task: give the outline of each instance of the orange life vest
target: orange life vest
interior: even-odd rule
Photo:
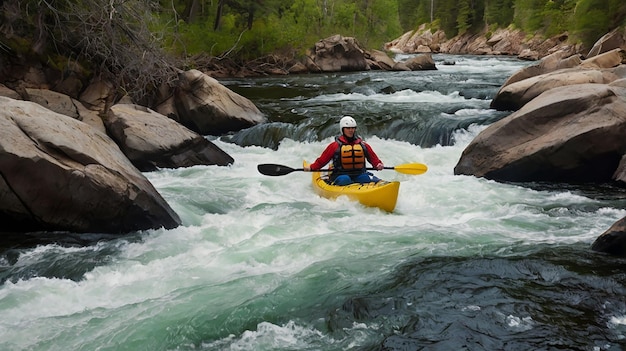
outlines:
[[[338,149],[337,149],[333,158],[333,175],[345,174],[356,175],[365,171],[366,169],[367,149],[360,138],[353,144],[347,144],[343,142],[337,136],[336,141],[339,145]]]
[[[347,144],[340,146],[340,159],[341,167],[346,170],[360,170],[365,168],[365,152],[363,147],[361,144],[357,144],[351,145]]]

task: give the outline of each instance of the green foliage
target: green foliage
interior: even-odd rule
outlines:
[[[513,7],[514,0],[490,0],[485,2],[484,15],[484,20],[485,24],[490,25],[495,25],[505,27],[513,21],[514,15],[514,5]]]
[[[399,14],[399,21],[402,25],[405,32],[417,28],[424,23],[437,22],[442,30],[450,37],[469,31],[474,32],[486,30],[493,31],[498,28],[516,28],[532,35],[539,33],[547,37],[569,32],[572,38],[586,45],[590,45],[602,35],[614,28],[626,25],[626,1],[622,0],[398,0]],[[431,6],[434,14],[434,19],[430,18]]]
[[[543,21],[542,13],[546,0],[516,0],[515,2],[514,23],[521,29],[526,32],[532,33],[542,29]]]
[[[542,14],[544,25],[544,31],[545,35],[550,36],[556,35],[564,32],[568,30],[568,24],[572,22],[574,10],[576,6],[576,0],[551,0],[547,1],[541,14]]]
[[[171,29],[167,39],[168,47],[171,51],[179,54],[192,55],[206,52],[213,56],[228,55],[236,55],[241,58],[253,58],[263,56],[278,50],[288,50],[302,52],[324,37],[336,34],[355,37],[364,44],[378,46],[402,34],[402,29],[399,22],[397,0],[308,0],[222,0],[174,0],[171,5],[162,0],[161,23],[176,23]],[[196,11],[194,16],[188,15],[190,8],[200,8],[204,11]],[[223,4],[221,14],[219,10],[219,3]]]
[[[456,2],[448,1],[437,1],[435,3],[434,10],[435,16],[439,19],[440,23],[440,28],[450,37],[456,36],[458,34],[457,21],[457,9]]]
[[[16,33],[27,33],[32,37],[45,38],[39,34],[46,32],[59,43],[66,43],[82,54],[88,54],[88,61],[110,66],[113,72],[130,72],[149,65],[132,67],[123,63],[134,48],[142,52],[153,45],[163,47],[170,53],[186,57],[198,54],[208,54],[212,56],[230,56],[243,59],[261,57],[277,51],[303,52],[321,39],[334,34],[354,37],[367,47],[376,48],[408,31],[418,28],[425,23],[430,30],[443,29],[448,37],[467,32],[492,31],[503,27],[518,28],[530,34],[540,33],[548,37],[568,31],[571,36],[588,45],[612,28],[626,24],[626,1],[622,0],[289,0],[86,0],[77,1],[56,0],[39,10],[46,11],[43,17],[36,17],[41,0],[4,0],[26,11],[22,16],[5,16],[2,28],[9,28]],[[114,61],[100,49],[109,47],[117,52],[120,60]],[[4,38],[1,43],[17,46],[17,41]],[[107,40],[109,33],[115,33],[115,41]],[[47,19],[43,26],[39,25],[41,18]],[[144,30],[147,25],[153,36]]]
[[[609,0],[609,11],[608,9],[609,17],[609,27],[614,28],[622,26],[626,26],[626,2],[622,0]]]
[[[582,41],[586,46],[590,46],[598,39],[609,31],[609,3],[605,0],[579,0],[577,4],[575,14],[574,12],[573,31],[574,35]]]
[[[472,23],[472,13],[470,7],[469,0],[458,0],[458,11],[456,21],[458,32],[460,34],[464,34],[471,27]]]

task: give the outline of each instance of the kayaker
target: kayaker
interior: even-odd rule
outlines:
[[[341,135],[337,136],[333,142],[328,145],[321,155],[315,162],[304,168],[305,171],[316,171],[321,169],[332,160],[333,166],[329,181],[336,185],[347,185],[353,183],[361,183],[378,182],[380,179],[367,172],[365,160],[367,160],[375,169],[382,170],[384,166],[369,144],[365,143],[356,133],[357,124],[353,117],[344,115],[341,119],[339,124]]]

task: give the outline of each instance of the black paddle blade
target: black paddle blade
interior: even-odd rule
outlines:
[[[258,171],[262,174],[270,176],[280,176],[288,174],[294,171],[301,171],[304,169],[295,169],[287,166],[275,164],[259,164],[257,167]]]

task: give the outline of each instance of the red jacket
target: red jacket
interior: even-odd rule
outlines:
[[[327,164],[332,160],[335,153],[341,145],[336,141],[336,140],[329,144],[320,156],[316,160],[316,161],[309,165],[310,169],[315,171],[319,170]],[[365,143],[362,139],[357,137],[351,143],[346,139],[344,135],[339,136],[339,138],[342,143],[352,145],[360,143],[364,145],[367,150],[366,154],[367,156],[367,161],[374,167],[380,163],[382,163],[369,144]]]

